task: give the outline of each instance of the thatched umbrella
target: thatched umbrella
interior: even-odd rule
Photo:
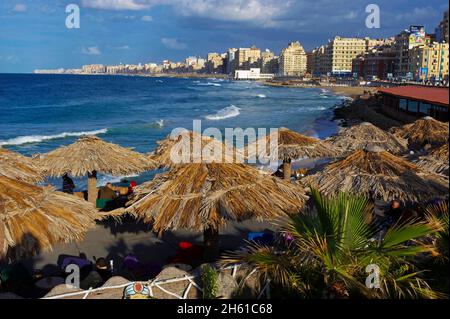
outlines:
[[[364,123],[341,129],[337,135],[327,139],[331,144],[342,149],[346,152],[350,152],[371,147],[381,147],[387,151],[394,154],[399,154],[405,152],[407,149],[407,141],[397,137],[390,133],[383,130],[368,122],[364,122]]]
[[[329,164],[323,171],[307,177],[304,181],[316,187],[324,193],[328,195],[333,195],[342,191],[355,193],[363,195],[373,199],[382,199],[386,201],[396,199],[403,201],[416,201],[431,199],[437,197],[444,197],[448,195],[448,183],[439,175],[426,172],[422,170],[414,164],[383,150],[374,149],[370,150],[358,150],[344,159]]]
[[[228,221],[240,221],[252,218],[264,220],[274,218],[286,213],[298,212],[306,200],[305,192],[301,187],[264,174],[260,174],[258,170],[245,164],[211,164],[201,163],[199,164],[188,164],[177,167],[168,172],[157,175],[154,180],[140,186],[136,191],[136,197],[127,211],[136,216],[143,218],[145,222],[153,222],[153,229],[160,234],[163,230],[184,228],[204,232],[204,243],[207,256],[215,255],[218,250],[218,230]]]
[[[315,138],[309,137],[283,127],[274,132],[263,137],[252,143],[246,147],[248,159],[249,158],[256,156],[261,159],[268,158],[275,160],[283,160],[283,167],[284,179],[290,180],[291,174],[291,161],[293,160],[305,158],[313,158],[334,157],[339,155],[342,151],[333,146],[327,142]]]
[[[24,156],[20,154],[0,147],[0,176],[8,177],[14,179],[31,183],[36,183],[44,180],[41,169],[35,164],[31,158]]]
[[[240,158],[243,159],[243,155],[236,148],[211,137],[202,135],[196,132],[186,130],[174,135],[169,135],[166,139],[157,142],[158,146],[154,152],[150,154],[149,158],[157,162],[160,168],[173,168],[181,164],[208,162],[225,163],[236,163]]]
[[[156,167],[156,163],[150,159],[147,159],[144,155],[118,145],[106,142],[95,136],[84,136],[71,145],[61,147],[55,150],[40,156],[39,160],[46,174],[56,177],[61,176],[67,173],[75,177],[79,177],[88,175],[88,200],[95,205],[97,197],[97,172],[115,176],[137,174]]]
[[[417,166],[423,169],[439,174],[443,174],[449,177],[449,144],[447,143],[439,147],[432,149],[427,155],[421,156],[416,160]]]
[[[431,117],[424,117],[424,118],[417,120],[413,123],[407,124],[401,127],[391,129],[391,133],[392,133],[398,137],[405,139],[408,141],[410,147],[415,148],[421,148],[427,144],[438,145],[448,142],[449,134],[449,124],[442,122],[436,120]]]
[[[95,226],[95,219],[99,217],[98,212],[91,204],[74,196],[55,191],[52,187],[42,187],[0,176],[0,258],[5,256],[10,248],[14,250],[16,254],[33,253],[41,249],[50,249],[55,243],[62,242],[76,241],[82,239],[88,229]]]

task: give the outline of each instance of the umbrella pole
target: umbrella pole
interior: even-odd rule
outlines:
[[[97,185],[97,172],[95,171],[90,172],[92,173],[88,173],[88,201],[94,204],[95,207],[96,205],[96,201],[98,196]]]
[[[211,262],[215,260],[219,257],[219,233],[218,229],[211,227],[207,227],[209,228],[204,229],[203,237],[204,241],[204,258],[206,262]]]
[[[284,159],[283,162],[283,169],[284,179],[289,181],[291,177],[291,160],[289,159]]]

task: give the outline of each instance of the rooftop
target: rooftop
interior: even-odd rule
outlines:
[[[412,86],[403,86],[388,88],[379,88],[378,92],[386,94],[390,94],[404,98],[417,100],[435,104],[449,106],[449,88],[434,87],[416,86],[410,85]]]

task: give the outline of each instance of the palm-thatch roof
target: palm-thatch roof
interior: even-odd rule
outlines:
[[[412,123],[404,125],[404,126],[391,129],[391,133],[399,137],[407,140],[411,148],[421,148],[427,144],[437,145],[448,142],[449,132],[449,124],[436,120],[431,117],[425,117]]]
[[[385,151],[373,150],[375,151],[359,150],[344,159],[329,164],[323,171],[307,177],[305,182],[315,186],[324,193],[331,196],[340,192],[351,192],[367,196],[373,199],[380,198],[386,201],[396,199],[403,201],[418,201],[448,196],[448,184],[446,180],[439,175],[426,172],[422,170],[414,164]]]
[[[363,123],[346,128],[341,129],[337,135],[327,139],[330,143],[346,152],[350,152],[371,147],[381,147],[387,151],[394,154],[399,154],[405,152],[407,149],[407,141],[397,137],[390,133],[383,130],[372,124],[364,121]]]
[[[417,166],[425,170],[444,175],[449,176],[449,144],[447,143],[439,147],[433,149],[426,155],[419,157],[416,162]]]
[[[106,142],[95,136],[83,136],[74,143],[70,145],[61,147],[48,153],[40,155],[38,159],[46,174],[50,176],[61,176],[67,173],[75,177],[83,176],[91,172],[95,171],[114,176],[127,175],[140,173],[146,170],[155,168],[156,164],[151,159],[147,159],[144,155],[127,148],[114,144]]]
[[[42,181],[43,177],[41,169],[36,165],[31,158],[24,156],[20,154],[0,147],[0,176],[8,177],[14,179],[31,183],[36,183]]]
[[[338,156],[342,151],[325,141],[307,136],[283,127],[278,129],[278,131],[267,135],[246,146],[246,153],[249,158],[256,156],[259,158],[269,158],[275,160],[310,158],[333,157]]]
[[[180,164],[208,162],[225,163],[234,163],[239,160],[240,155],[243,161],[243,156],[237,149],[209,136],[204,136],[196,132],[186,130],[181,132],[177,135],[169,135],[166,139],[157,142],[158,146],[154,152],[150,154],[149,158],[157,162],[160,168],[173,168]]]
[[[55,191],[52,187],[41,187],[0,176],[0,257],[5,256],[10,248],[14,248],[16,254],[25,255],[43,250],[50,249],[55,243],[81,240],[88,229],[95,226],[95,219],[99,216],[97,210],[89,203],[74,196]]]
[[[138,187],[136,191],[137,195],[128,209],[130,213],[142,218],[147,222],[153,222],[154,231],[161,232],[168,229],[185,228],[195,230],[203,230],[207,228],[213,228],[217,229],[229,220],[240,221],[251,218],[264,219],[274,218],[285,213],[297,212],[305,202],[306,198],[302,187],[276,178],[261,174],[257,169],[244,164],[217,164],[196,163],[180,166],[168,172],[157,175],[155,179]]]

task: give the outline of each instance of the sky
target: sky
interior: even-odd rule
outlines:
[[[269,48],[277,54],[291,41],[300,41],[306,50],[319,46],[335,36],[367,36],[378,38],[393,36],[411,25],[425,25],[427,33],[433,33],[448,6],[448,0],[346,0],[148,0],[0,0],[0,73],[28,73],[35,69],[74,68],[93,63],[116,64],[159,63],[163,60],[182,61],[190,55],[204,56],[209,52],[225,52],[227,48],[256,46],[262,49]],[[66,7],[71,3],[80,7],[80,29],[70,29],[66,27]],[[365,22],[368,15],[365,8],[372,2],[380,7],[380,28],[367,28]]]

